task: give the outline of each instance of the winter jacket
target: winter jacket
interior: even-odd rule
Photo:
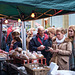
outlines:
[[[32,38],[29,43],[29,50],[32,51],[39,51],[37,49],[40,45],[44,45],[45,47],[45,49],[40,52],[45,56],[43,57],[47,57],[48,52],[44,51],[48,49],[47,47],[48,45],[48,35],[46,34],[44,34],[44,37],[42,42],[41,39],[38,33],[37,35]]]
[[[47,65],[49,65],[49,61],[51,60],[52,57],[52,53],[50,51],[48,52],[47,58],[46,57]],[[52,39],[48,38],[48,45],[47,45],[47,48],[49,47],[52,47]],[[48,50],[48,49],[47,49]]]
[[[7,38],[7,45],[9,45],[9,47],[10,47],[12,39],[12,33],[11,31]]]
[[[53,43],[53,48],[54,50],[59,49],[58,53],[54,53],[52,59],[51,57],[51,62],[54,62],[58,64],[60,70],[69,70],[69,56],[71,55],[72,51],[72,43],[67,41],[64,41],[64,42],[58,45],[55,41],[55,43]]]
[[[18,47],[21,47],[22,49],[22,43],[20,42],[16,42],[15,44],[14,42],[13,49],[14,49]]]
[[[4,50],[6,49],[6,43],[4,35],[2,33],[1,45],[1,49]]]

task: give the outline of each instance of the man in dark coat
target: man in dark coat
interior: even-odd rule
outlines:
[[[44,56],[46,59],[47,57],[48,52],[44,51],[47,50],[48,40],[48,35],[46,34],[44,34],[44,28],[41,26],[39,26],[38,29],[38,34],[34,37],[32,38],[29,44],[29,50],[32,51],[41,51],[41,52]]]
[[[10,34],[8,36],[7,40],[7,44],[9,47],[10,49],[11,41],[13,40],[12,36],[12,32],[14,31],[10,32]]]
[[[6,47],[6,34],[5,36],[6,32],[7,31],[2,31],[2,35],[1,42],[1,49],[5,51]]]

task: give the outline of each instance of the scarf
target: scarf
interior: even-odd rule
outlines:
[[[59,40],[57,37],[56,40],[57,44],[59,44],[63,43],[65,39],[65,34],[63,38],[64,39]]]
[[[37,39],[40,43],[42,46],[43,44],[40,38],[39,37],[38,33],[37,36],[38,38]],[[48,35],[46,34],[44,34],[44,40],[47,40],[48,39]]]

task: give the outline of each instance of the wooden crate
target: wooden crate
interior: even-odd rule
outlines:
[[[47,65],[46,62],[46,58],[36,59],[27,59],[29,60],[22,59],[18,57],[12,57],[14,61],[14,65],[16,63],[27,64],[32,63],[39,63],[43,64]],[[36,61],[37,62],[35,62],[35,61]],[[39,61],[40,61],[41,62],[39,62]]]
[[[42,64],[34,64],[30,63],[32,64],[26,64],[24,65],[28,74],[33,75],[47,75],[47,74],[50,69],[51,68],[49,68],[46,66]],[[43,69],[32,69],[35,67],[43,67]],[[34,65],[34,66],[33,67],[33,65]]]

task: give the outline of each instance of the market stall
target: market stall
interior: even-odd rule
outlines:
[[[6,69],[8,74],[21,74],[25,75],[23,74],[28,75],[26,74],[33,75],[43,75],[44,72],[44,75],[48,74],[47,73],[50,69],[46,64],[46,58],[43,58],[45,57],[41,54],[36,53],[38,52],[33,52],[33,53],[28,51],[27,49],[27,51],[23,51],[22,48],[18,48],[20,47],[16,48],[15,50],[12,50],[8,53],[9,57],[8,55],[9,61],[8,59],[4,61],[7,61],[3,64],[8,67],[6,68],[8,69]]]
[[[41,1],[37,0],[12,0],[14,1],[6,0],[8,1],[4,0],[0,0],[0,16],[3,18],[5,18],[17,20],[19,18],[21,19],[23,24],[22,24],[23,26],[23,32],[27,30],[24,29],[25,27],[25,22],[23,21],[34,20],[43,18],[50,17],[58,15],[73,13],[75,13],[75,5],[74,7],[75,1],[73,0],[67,0],[69,1],[62,0],[64,1],[60,0],[61,1],[55,0],[46,0],[48,1],[44,0],[39,0]],[[13,68],[21,73],[23,73],[22,71],[18,70],[16,65],[14,65],[15,62],[15,64],[18,62],[15,60],[18,60],[20,65],[22,64],[20,63],[23,63],[22,65],[23,67],[25,63],[29,63],[27,65],[31,62],[31,63],[35,62],[33,63],[37,62],[39,65],[39,60],[41,59],[41,64],[43,64],[42,60],[46,58],[42,58],[39,59],[39,58],[37,59],[34,55],[34,58],[33,59],[28,57],[26,54],[26,53],[23,52],[23,55],[20,55],[20,53],[12,51],[14,52],[13,55],[8,54],[11,56],[8,58],[13,58],[14,61],[12,62],[8,61],[5,59],[1,60],[1,62],[3,61],[7,61],[8,68],[10,66],[11,66],[10,68],[12,67]],[[23,37],[23,49],[25,50],[24,46],[25,46],[26,43],[24,43],[25,38],[24,40],[24,38],[25,34]],[[32,12],[34,12],[36,16],[34,17],[36,18],[32,18],[31,15]],[[2,19],[0,22],[1,25],[0,25],[2,28],[1,24],[2,26]],[[0,48],[1,46],[1,37],[0,39]],[[0,36],[1,34],[1,30],[2,30],[0,27]],[[30,67],[31,65],[35,70],[36,68],[34,67],[31,64]],[[44,67],[48,67],[46,66],[42,67],[41,69],[43,69]],[[46,64],[46,59],[44,63],[45,63],[45,66]],[[12,72],[11,69],[10,72]],[[36,55],[35,52],[34,54]],[[21,62],[20,61],[22,60],[22,62]],[[39,69],[39,67],[37,68],[38,69]],[[31,68],[30,70],[32,70]]]
[[[23,34],[27,33],[24,31],[26,31],[25,27],[26,29],[26,25],[24,21],[34,20],[48,17],[52,17],[53,16],[66,14],[75,13],[75,7],[74,9],[75,6],[74,5],[75,1],[74,0],[70,1],[71,0],[67,1],[63,0],[64,1],[60,0],[61,1],[53,0],[49,0],[45,1],[45,0],[40,1],[32,0],[21,0],[23,1],[19,0],[12,1],[8,0],[7,1],[5,0],[0,0],[0,14],[1,18],[11,19],[18,20],[18,18],[20,18],[22,22],[22,31],[23,29],[22,33],[23,33],[22,37],[23,41],[27,40],[26,39],[25,35]],[[26,43],[24,43],[26,42],[22,42],[24,51],[26,48]],[[33,13],[35,14],[35,17],[31,17],[32,12]],[[2,31],[0,28],[0,36]],[[2,20],[0,24],[2,25]],[[1,46],[1,42],[0,43],[0,48]],[[0,39],[1,40],[1,37]]]

